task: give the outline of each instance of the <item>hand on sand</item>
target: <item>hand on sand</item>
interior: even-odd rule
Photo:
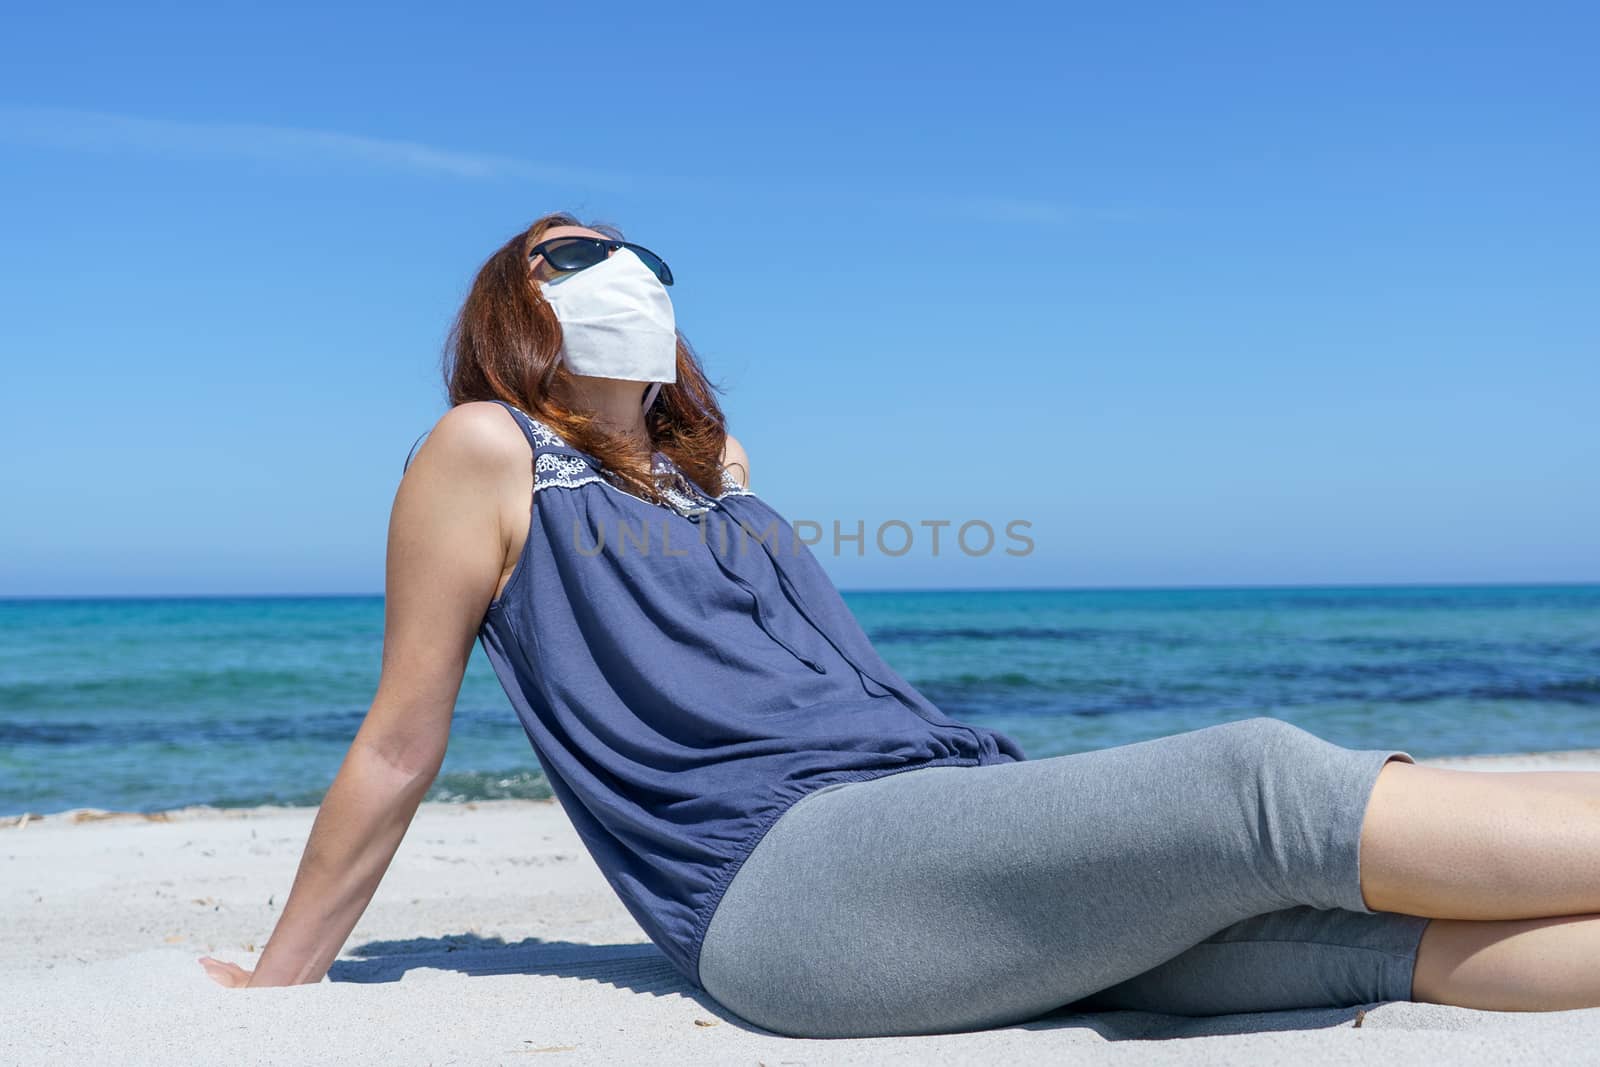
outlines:
[[[217,960],[208,956],[203,956],[197,960],[206,970],[209,975],[220,984],[227,987],[246,987],[249,983],[254,971],[244,969],[235,963]]]

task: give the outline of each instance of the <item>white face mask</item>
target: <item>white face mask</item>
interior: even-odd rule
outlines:
[[[652,382],[642,406],[648,410],[663,383],[676,383],[676,334],[674,310],[665,286],[632,250],[620,247],[604,261],[540,285],[541,292],[561,323],[563,336],[562,356],[571,373],[586,376]]]

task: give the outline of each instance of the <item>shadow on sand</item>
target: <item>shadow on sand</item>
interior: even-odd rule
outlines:
[[[596,945],[528,938],[511,943],[470,933],[433,938],[370,942],[348,949],[360,959],[339,959],[328,969],[331,982],[376,983],[398,981],[412,968],[451,970],[470,976],[529,974],[593,981],[632,992],[655,996],[682,995],[729,1024],[760,1034],[773,1034],[732,1014],[705,993],[692,987],[651,943]],[[1069,1006],[1005,1028],[1035,1031],[1072,1028],[1092,1031],[1105,1041],[1148,1040],[1352,1027],[1372,1005],[1193,1017],[1134,1011],[1077,1012]]]

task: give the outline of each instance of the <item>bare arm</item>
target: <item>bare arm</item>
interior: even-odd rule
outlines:
[[[531,490],[527,445],[497,405],[477,403],[457,406],[441,418],[403,477],[392,508],[387,549],[384,640],[380,681],[373,702],[321,804],[282,913],[248,984],[253,987],[320,982],[371,900],[443,760],[455,704],[478,628],[502,576],[507,544],[503,504],[511,486]]]

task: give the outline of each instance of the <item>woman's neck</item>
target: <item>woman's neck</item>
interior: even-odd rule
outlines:
[[[649,383],[612,379],[578,377],[571,382],[571,408],[589,412],[606,431],[627,436],[645,456],[653,455],[654,449],[641,405]]]

